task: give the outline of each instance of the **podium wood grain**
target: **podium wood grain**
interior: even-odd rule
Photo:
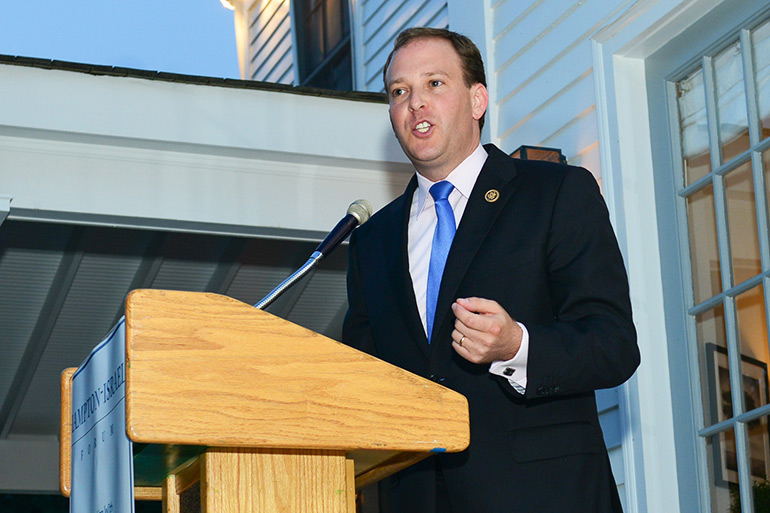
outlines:
[[[346,485],[346,459],[343,451],[278,450],[264,449],[211,449],[203,456],[202,475],[202,503],[204,512],[225,512],[347,513],[355,498]]]
[[[60,395],[61,399],[60,408],[60,430],[59,434],[60,444],[59,456],[60,460],[59,464],[60,470],[59,476],[60,480],[59,484],[61,493],[66,497],[70,497],[71,483],[71,447],[72,413],[71,391],[72,377],[78,368],[68,368],[63,370],[60,379]]]
[[[165,444],[173,443],[211,446],[343,450],[367,449],[397,451],[459,451],[466,447],[469,440],[467,402],[462,395],[234,299],[212,294],[137,289],[128,297],[126,313],[127,339],[127,416],[129,437],[134,441]]]
[[[469,443],[467,400],[462,395],[236,300],[212,294],[137,289],[128,296],[126,310],[126,401],[128,438],[163,450],[149,453],[167,477],[136,488],[136,498],[163,500],[165,512],[179,512],[179,493],[200,481],[203,512],[306,512],[355,513],[354,491],[429,456],[431,452],[462,451]],[[62,494],[70,496],[71,378],[76,369],[66,369],[62,375],[60,471]],[[186,446],[197,446],[203,453],[181,449]]]

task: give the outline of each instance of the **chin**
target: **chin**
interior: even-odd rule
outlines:
[[[413,147],[409,149],[411,150],[408,154],[412,156],[412,159],[422,162],[429,162],[434,160],[440,156],[441,152],[436,148],[432,146],[428,147]]]

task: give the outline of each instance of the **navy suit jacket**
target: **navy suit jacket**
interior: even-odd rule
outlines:
[[[421,376],[427,377],[465,395],[469,403],[471,442],[466,452],[438,455],[454,513],[495,511],[528,512],[574,511],[607,512],[621,510],[598,419],[594,390],[620,385],[632,375],[640,360],[631,314],[626,273],[604,201],[593,176],[584,169],[546,162],[515,160],[490,144],[486,146],[489,155],[477,180],[451,246],[439,293],[432,341],[428,342],[420,320],[409,273],[407,246],[408,217],[417,178],[411,181],[404,194],[379,211],[352,235],[349,251],[348,290],[349,308],[343,327],[343,342]],[[530,338],[526,394],[518,394],[505,379],[489,374],[487,365],[476,365],[461,358],[450,345],[454,319],[450,306],[456,298],[473,296],[496,300],[516,320],[527,326]],[[429,513],[435,510],[435,462],[428,462],[403,472],[393,480],[395,511]],[[497,200],[489,201],[487,191],[497,190]]]

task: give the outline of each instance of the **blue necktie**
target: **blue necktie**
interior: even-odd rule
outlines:
[[[441,181],[431,186],[430,193],[435,201],[435,209],[437,217],[437,222],[432,243],[426,293],[426,312],[427,338],[430,343],[435,314],[437,299],[446,261],[456,229],[454,214],[448,198],[454,187],[449,181]]]

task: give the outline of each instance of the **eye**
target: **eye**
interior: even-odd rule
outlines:
[[[430,86],[433,87],[437,87],[441,85],[443,85],[443,81],[436,79],[434,79],[430,81]]]
[[[403,88],[395,88],[391,90],[391,97],[398,97],[404,94],[405,93],[405,89]]]

